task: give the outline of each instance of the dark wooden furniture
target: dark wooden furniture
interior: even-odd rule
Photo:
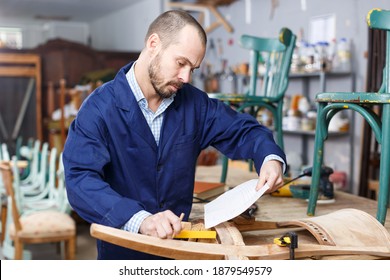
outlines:
[[[28,53],[0,52],[0,82],[1,86],[0,103],[0,142],[9,144],[17,138],[23,129],[32,129],[35,138],[42,139],[42,115],[41,98],[42,94],[41,73],[41,60],[39,55],[32,53]],[[15,81],[19,84],[15,87]],[[28,114],[33,114],[33,116],[28,116]],[[12,92],[15,89],[17,93]]]
[[[105,51],[99,51],[78,43],[59,39],[50,40],[46,43],[37,47],[34,51],[39,54],[42,60],[42,86],[43,84],[42,112],[44,121],[49,120],[53,110],[60,108],[60,81],[65,79],[67,88],[71,88],[85,81],[84,77],[89,73],[104,70],[111,69],[113,74],[126,64],[138,58],[139,52],[127,52]],[[44,140],[48,142],[48,137],[49,133],[46,126],[44,126]],[[54,91],[49,90],[49,83],[53,83]],[[54,94],[54,96],[49,96],[49,94]],[[50,99],[53,103],[49,104]],[[65,102],[69,102],[68,98]]]
[[[376,200],[379,188],[379,179],[380,147],[375,140],[372,129],[368,123],[364,121],[362,131],[363,136],[362,140],[361,151],[359,187],[359,195],[375,199]],[[368,33],[367,69],[366,92],[378,92],[383,81],[383,70],[385,65],[386,49],[386,32],[383,30],[375,30],[369,28]],[[382,108],[376,105],[375,109],[378,115],[381,115]]]
[[[59,88],[61,80],[65,80],[67,88],[71,88],[85,80],[84,78],[88,73],[110,69],[112,73],[116,73],[121,67],[138,58],[139,52],[99,51],[85,45],[61,39],[53,39],[33,49],[18,50],[0,49],[0,54],[7,54],[19,55],[29,53],[39,58],[41,62],[41,68],[39,71],[41,75],[41,84],[36,83],[40,90],[41,95],[37,95],[36,102],[36,110],[28,109],[24,119],[29,121],[37,119],[36,128],[32,129],[30,125],[20,128],[24,133],[22,138],[26,139],[29,137],[38,138],[44,141],[48,141],[49,133],[47,126],[47,122],[50,118],[53,111],[60,108],[60,99]],[[26,85],[21,86],[18,84],[27,82],[17,79],[14,81],[6,81],[7,94],[0,94],[0,104],[9,104],[10,99],[14,99],[17,94],[21,89],[25,90]],[[15,110],[2,109],[7,116],[6,126],[9,127],[15,122]],[[13,106],[21,106],[22,101],[18,99]],[[50,82],[54,85],[54,90],[48,90]],[[4,91],[4,83],[1,79],[1,86]],[[7,83],[12,83],[9,87]]]

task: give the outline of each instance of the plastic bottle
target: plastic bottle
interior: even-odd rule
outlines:
[[[315,48],[316,50],[315,65],[315,69],[318,70],[323,71],[327,71],[329,67],[328,66],[328,49],[329,45],[328,42],[322,41],[321,41],[317,43]]]
[[[328,58],[329,70],[332,71],[338,68],[338,60],[336,59],[337,57],[337,42],[335,38],[329,42],[329,45],[327,53]]]
[[[300,64],[303,71],[305,67],[307,65],[309,60],[308,55],[307,49],[308,47],[308,43],[304,41],[301,41],[300,44],[299,48],[299,52]]]
[[[294,48],[292,56],[291,67],[291,72],[296,73],[300,71],[301,60],[300,53],[300,46],[299,42],[296,42],[295,48]]]
[[[351,58],[350,45],[347,39],[345,38],[341,38],[338,43],[337,47],[337,51],[338,61],[339,65],[338,70],[342,72],[350,72],[351,70]]]

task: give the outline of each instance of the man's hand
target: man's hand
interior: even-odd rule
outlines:
[[[181,219],[172,212],[170,210],[166,210],[166,211],[155,214],[148,217],[142,222],[139,230],[141,234],[157,237],[164,239],[167,238],[172,239],[174,235],[179,233],[182,229],[181,223]]]
[[[269,187],[269,189],[265,193],[269,193],[273,192],[282,186],[283,180],[283,178],[282,163],[276,160],[270,160],[263,164],[263,165],[260,170],[259,179],[256,188],[257,192],[261,188],[267,183]]]

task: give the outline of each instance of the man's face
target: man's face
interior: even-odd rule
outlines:
[[[179,90],[183,85],[191,80],[191,76],[194,69],[199,68],[200,64],[204,57],[205,53],[205,49],[199,39],[198,35],[193,27],[189,26],[181,30],[178,35],[178,42],[174,44],[170,44],[167,48],[160,50],[151,61],[148,69],[150,81],[156,92],[163,98],[169,98]]]
[[[149,75],[150,81],[154,89],[159,96],[163,98],[169,98],[174,94],[183,86],[183,82],[177,79],[167,80],[164,77],[163,73],[161,69],[161,55],[159,52],[152,60],[149,66]]]

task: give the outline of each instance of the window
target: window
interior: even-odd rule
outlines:
[[[20,28],[16,28],[0,27],[0,48],[4,48],[21,49],[22,47],[22,31]]]

